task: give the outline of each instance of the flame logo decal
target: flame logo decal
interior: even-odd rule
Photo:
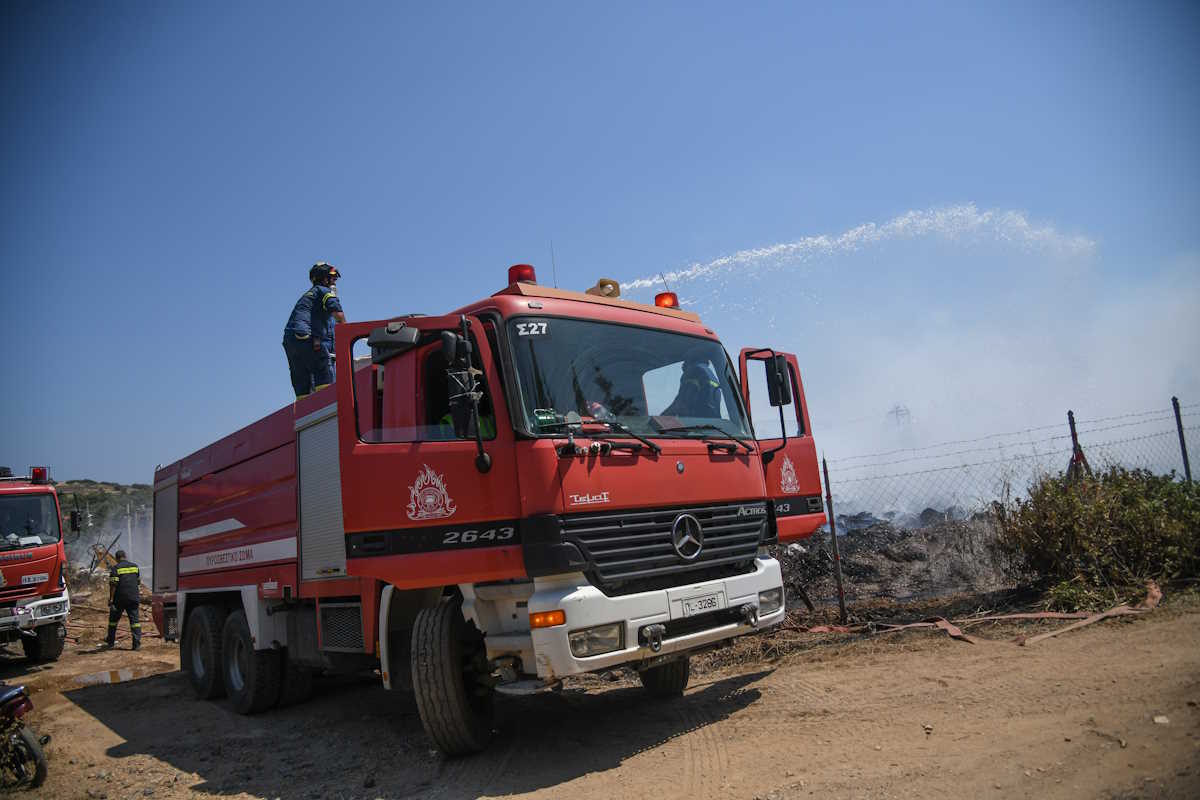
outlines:
[[[455,513],[456,507],[446,488],[444,477],[435,472],[427,463],[410,488],[410,501],[407,506],[407,515],[411,520],[418,521],[451,517]]]

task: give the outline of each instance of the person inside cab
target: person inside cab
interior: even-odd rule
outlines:
[[[687,359],[682,364],[679,388],[675,398],[662,413],[666,416],[702,418],[721,418],[721,404],[722,396],[719,379],[711,364],[706,360]]]
[[[284,330],[283,345],[287,358],[292,386],[298,400],[331,384],[335,377],[333,353],[334,343],[334,324],[347,321],[335,288],[340,275],[338,268],[325,262],[318,262],[310,269],[309,276],[312,286],[296,302]]]

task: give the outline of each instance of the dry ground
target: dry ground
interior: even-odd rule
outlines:
[[[787,653],[767,663],[723,666],[696,676],[684,699],[657,703],[626,681],[577,683],[558,694],[500,701],[497,738],[489,753],[448,761],[430,751],[410,696],[386,693],[370,679],[330,681],[309,704],[249,718],[236,716],[224,704],[195,701],[178,669],[178,649],[151,637],[141,652],[94,650],[102,615],[77,613],[73,634],[82,635],[58,664],[31,672],[17,655],[0,656],[0,677],[29,684],[37,707],[32,724],[49,735],[50,778],[39,796],[50,798],[193,797],[206,794],[237,798],[464,798],[510,796],[586,800],[617,797],[712,798],[902,797],[1200,798],[1200,602],[1170,603],[1142,619],[1109,621],[1026,648],[1009,643],[1013,628],[972,628],[972,634],[990,638],[973,645],[952,641],[942,634],[917,631],[867,639],[791,634]],[[110,685],[81,686],[79,676],[128,667],[139,677]]]

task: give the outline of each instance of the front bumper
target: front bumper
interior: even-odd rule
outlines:
[[[536,579],[534,592],[528,602],[528,612],[564,610],[566,624],[533,630],[531,634],[537,676],[546,680],[654,659],[699,648],[727,639],[773,626],[784,620],[785,607],[751,621],[731,620],[728,613],[712,615],[713,627],[705,627],[703,617],[683,617],[683,601],[718,594],[722,599],[721,609],[727,612],[749,605],[758,608],[759,592],[782,587],[780,564],[773,558],[757,557],[753,571],[745,574],[672,588],[620,596],[606,596],[579,574]],[[568,637],[571,631],[613,623],[624,623],[624,645],[621,649],[595,656],[577,657],[572,653]],[[663,637],[660,649],[654,651],[641,634],[645,627],[656,623],[666,625],[668,631],[684,629],[678,635]]]
[[[70,609],[69,591],[64,588],[60,594],[21,602],[10,609],[0,610],[0,633],[21,630],[26,631],[49,624],[65,623]]]

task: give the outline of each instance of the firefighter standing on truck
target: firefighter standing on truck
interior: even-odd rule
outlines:
[[[139,595],[140,573],[138,566],[127,559],[123,550],[118,550],[115,555],[117,562],[110,571],[109,586],[109,619],[106,643],[110,647],[115,644],[116,630],[123,612],[128,614],[132,637],[132,650],[138,650],[141,642],[141,630],[139,612]]]
[[[336,290],[336,282],[341,276],[336,267],[325,262],[318,262],[310,269],[309,276],[312,286],[296,302],[284,330],[283,346],[287,357],[292,384],[297,400],[332,383],[335,376],[333,355],[334,335],[334,324],[346,321]]]

